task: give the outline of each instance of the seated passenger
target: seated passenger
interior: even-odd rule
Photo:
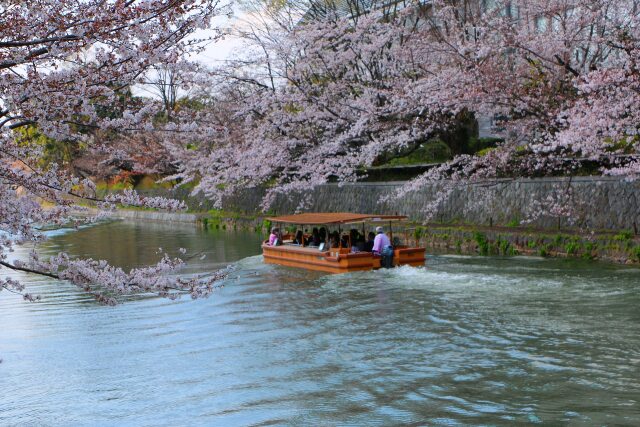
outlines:
[[[368,234],[368,238],[364,246],[364,251],[367,252],[372,252],[373,250],[374,243],[375,237],[376,236],[374,232],[369,232]]]
[[[312,231],[312,235],[309,240],[309,245],[312,246],[319,246],[320,243],[322,243],[318,230],[315,226]]]
[[[274,244],[279,238],[280,240],[280,232],[279,228],[275,227],[274,226],[271,230],[271,233],[269,237],[268,244],[268,245],[273,246],[274,246]]]
[[[356,242],[355,246],[352,247],[352,252],[367,252],[366,248],[367,244],[364,238],[364,236],[360,235],[359,235],[358,239]]]
[[[356,241],[357,242],[360,235],[360,234],[357,229],[351,229],[349,233],[350,242],[352,246],[356,245]]]
[[[321,227],[319,231],[319,237],[320,243],[329,243],[327,240],[327,231],[325,227]]]
[[[340,246],[340,237],[338,232],[337,231],[333,231],[335,232],[331,233],[330,240],[330,248],[339,248]]]
[[[298,230],[292,243],[303,246],[304,244],[303,230]]]

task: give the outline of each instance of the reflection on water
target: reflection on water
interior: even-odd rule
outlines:
[[[208,233],[189,226],[119,222],[56,235],[45,251],[65,250],[131,267],[156,261],[158,247],[177,252],[179,247],[208,255],[202,260],[196,257],[189,271],[207,271],[234,261],[238,265],[225,288],[206,300],[174,302],[156,298],[129,301],[115,308],[99,306],[67,284],[28,277],[31,290],[44,296],[44,302],[30,305],[7,293],[0,294],[0,424],[250,425],[373,425],[408,424],[449,425],[533,423],[608,425],[640,425],[640,269],[570,261],[458,257],[430,257],[427,269],[402,268],[385,271],[327,275],[263,264],[258,249],[260,236],[250,233]]]

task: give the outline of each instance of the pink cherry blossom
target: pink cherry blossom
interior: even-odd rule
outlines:
[[[77,202],[86,200],[106,205],[122,204],[174,210],[185,208],[181,202],[160,198],[146,198],[129,191],[101,200],[95,197],[95,186],[92,182],[71,176],[54,165],[46,167],[40,165],[41,147],[20,143],[20,130],[30,125],[46,136],[63,142],[78,141],[94,149],[101,132],[119,133],[149,131],[193,136],[211,133],[196,125],[197,116],[160,126],[151,122],[160,107],[159,103],[122,96],[125,89],[136,84],[143,84],[153,67],[173,65],[194,71],[188,64],[189,56],[200,51],[203,43],[220,37],[221,30],[212,26],[213,19],[230,12],[227,4],[217,0],[146,1],[96,0],[40,0],[32,2],[8,1],[2,5],[0,47],[0,271],[15,270],[66,280],[94,295],[101,302],[113,304],[120,295],[133,292],[151,292],[172,298],[186,292],[195,298],[209,294],[226,273],[222,271],[206,277],[180,278],[173,273],[182,266],[182,261],[165,256],[154,266],[125,272],[102,261],[72,258],[63,253],[44,261],[34,255],[27,261],[9,261],[8,255],[17,244],[41,241],[44,237],[38,228],[43,224],[60,225],[79,220],[72,215],[78,210]],[[20,293],[28,300],[38,300],[14,279],[2,278],[0,289]],[[194,38],[194,32],[206,28],[210,29],[208,40]],[[44,209],[41,200],[54,206]]]
[[[218,88],[219,109],[226,118],[225,130],[194,149],[177,146],[171,150],[181,166],[176,178],[199,180],[195,189],[217,202],[242,188],[262,185],[268,188],[262,207],[267,208],[277,196],[308,192],[327,181],[352,182],[359,178],[357,170],[371,166],[385,153],[409,149],[454,126],[461,113],[494,118],[503,129],[506,142],[483,156],[460,156],[407,183],[395,196],[400,197],[433,182],[440,182],[443,190],[424,210],[432,213],[459,186],[522,177],[572,175],[586,159],[601,164],[600,173],[637,178],[639,170],[640,76],[639,71],[640,9],[634,0],[519,0],[501,1],[435,0],[401,2],[405,7],[384,7],[385,2],[373,2],[374,6],[356,16],[315,3],[316,11],[324,8],[324,13],[301,16],[296,5],[255,11],[261,16],[241,32],[247,41],[246,53],[212,72],[212,84]],[[552,210],[546,201],[540,201],[540,213],[571,215],[569,210]],[[335,4],[356,4],[348,1]]]

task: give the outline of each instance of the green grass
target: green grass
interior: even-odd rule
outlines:
[[[628,230],[625,230],[620,232],[613,237],[614,240],[623,241],[631,240],[633,237],[633,232]]]
[[[572,241],[565,245],[565,250],[568,255],[573,255],[577,254],[578,250],[580,246],[578,242]]]
[[[505,225],[508,227],[519,227],[521,224],[521,222],[519,218],[518,217],[514,217]]]
[[[419,227],[416,227],[413,233],[414,239],[417,241],[419,241],[423,235],[423,228],[418,226]]]
[[[450,148],[442,141],[438,139],[433,139],[424,143],[418,148],[408,155],[392,159],[384,166],[405,166],[428,163],[439,163],[447,161],[452,158],[452,153]]]
[[[507,240],[499,238],[498,243],[499,250],[500,254],[505,255],[512,255],[512,250],[513,250],[510,244]]]
[[[476,154],[480,156],[484,155],[495,148],[499,144],[505,140],[501,138],[491,137],[487,137],[477,138],[473,137],[469,139],[468,146],[467,150],[469,154]]]
[[[473,236],[476,243],[478,247],[478,251],[480,255],[487,256],[489,253],[489,243],[486,236],[482,233],[478,232],[474,232]]]
[[[550,250],[549,245],[546,245],[546,244],[539,248],[538,253],[541,257],[546,257],[550,255]]]

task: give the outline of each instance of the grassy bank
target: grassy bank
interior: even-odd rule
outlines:
[[[626,264],[640,264],[640,239],[628,230],[617,233],[605,232],[595,232],[583,233],[578,230],[566,230],[555,233],[544,230],[498,227],[450,226],[427,225],[415,227],[409,242],[421,244],[433,251],[459,254],[494,255],[506,256],[525,255],[548,257],[580,258]]]

